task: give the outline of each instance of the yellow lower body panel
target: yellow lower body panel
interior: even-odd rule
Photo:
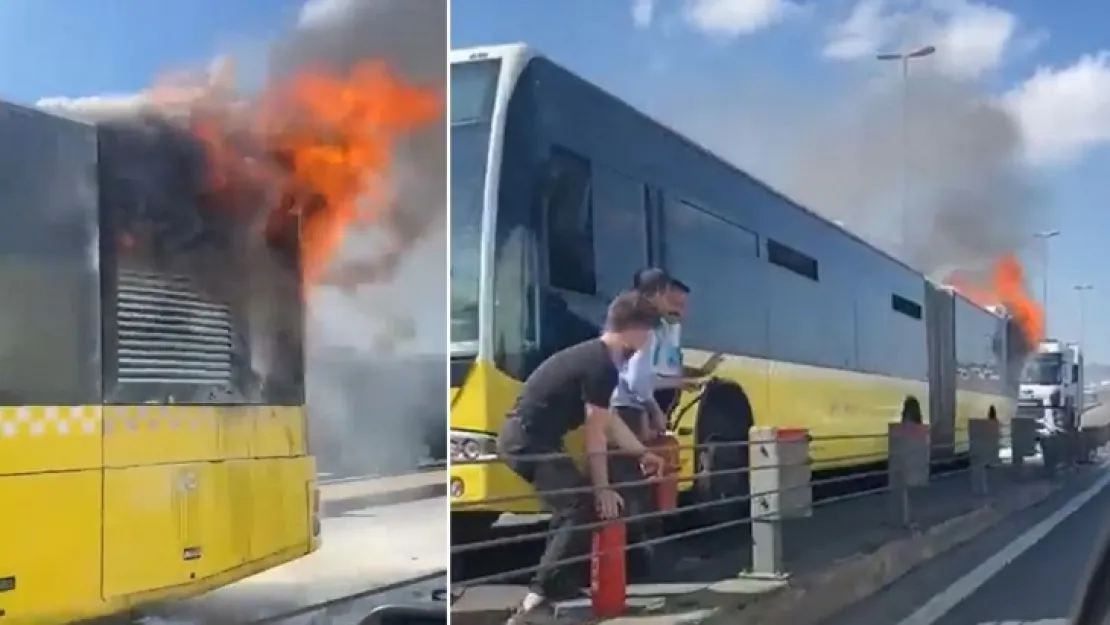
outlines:
[[[3,542],[0,552],[0,586],[0,609],[4,611],[0,623],[61,623],[80,616],[98,613],[102,605],[100,581],[101,552],[101,470],[92,469],[87,471],[0,476],[0,501],[4,502],[0,523],[0,532]]]
[[[969,449],[969,419],[987,419],[991,408],[994,408],[996,418],[1004,425],[1009,423],[1016,409],[1016,399],[974,391],[958,390],[956,398],[955,438],[957,453],[966,453]]]
[[[317,547],[318,538],[312,535],[311,497],[315,489],[315,466],[312,457],[247,459],[85,470],[71,472],[0,476],[0,501],[9,502],[0,518],[0,623],[50,624],[111,615],[148,603],[190,597],[230,583],[310,553]]]
[[[807,429],[820,440],[814,442],[811,453],[815,465],[821,468],[845,468],[884,460],[887,453],[887,424],[899,420],[905,398],[916,397],[924,420],[928,423],[928,385],[925,381],[906,380],[842,370],[785,363],[728,355],[715,373],[719,378],[737,383],[745,391],[756,425]],[[452,511],[534,513],[543,510],[526,484],[504,466],[497,464],[452,465],[451,478],[461,485],[461,493],[452,497]],[[496,433],[521,386],[488,364],[479,362],[468,376],[466,386],[452,393],[451,429]],[[684,393],[672,418],[680,414],[681,475],[688,477],[695,473],[694,452],[698,407],[696,393]],[[690,349],[684,354],[689,365],[700,366],[711,354]],[[576,431],[566,439],[568,449],[581,450],[580,437]],[[694,482],[688,478],[680,483],[683,490],[689,489]],[[504,497],[526,495],[507,502]],[[491,498],[499,501],[482,503]]]

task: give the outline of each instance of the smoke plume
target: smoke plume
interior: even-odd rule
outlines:
[[[752,171],[792,198],[938,280],[944,280],[954,270],[988,288],[993,264],[1007,254],[1020,253],[1030,240],[1039,192],[1022,162],[1022,137],[1015,118],[996,101],[967,84],[935,73],[915,70],[906,86],[900,81],[870,82],[840,91],[836,96],[805,94],[775,86],[761,90],[714,89],[707,97],[687,96],[678,107],[674,102],[661,105],[662,115],[721,155]]]
[[[413,132],[399,132],[389,147],[387,180],[381,181],[381,193],[358,203],[359,211],[373,213],[374,218],[352,226],[319,282],[309,286],[307,365],[307,384],[313,446],[322,470],[352,474],[392,472],[412,468],[425,453],[428,433],[445,433],[446,270],[445,207],[446,169],[445,123],[442,115]],[[290,181],[289,164],[269,154],[252,155],[251,142],[236,139],[237,116],[250,114],[252,103],[233,103],[234,60],[220,59],[209,68],[201,85],[176,85],[137,95],[47,99],[38,103],[42,109],[99,123],[119,146],[112,176],[130,199],[111,208],[139,221],[157,225],[171,251],[223,228],[202,222],[219,216],[219,211],[196,211],[196,204],[213,202],[205,192],[212,184],[213,147],[235,152],[235,177],[282,184],[244,185],[231,191],[224,187],[218,200],[238,206],[239,228],[263,230],[269,210],[243,213],[242,206],[275,206]],[[344,76],[370,60],[383,61],[391,72],[442,96],[446,91],[446,4],[440,0],[309,0],[297,26],[274,44],[264,84],[274,86],[306,74]],[[277,288],[278,274],[250,285],[228,283],[218,263],[187,268],[190,275],[201,277],[204,289],[223,299],[265,300],[248,294],[259,289]],[[178,117],[199,118],[221,135],[218,144],[199,136],[200,127],[184,128]],[[251,320],[280,313],[254,305]],[[237,251],[248,259],[258,252],[248,245]],[[245,238],[261,248],[264,237]],[[298,127],[288,133],[299,139]]]
[[[394,156],[392,207],[384,222],[372,230],[352,233],[335,264],[334,281],[353,286],[321,287],[314,292],[310,305],[308,389],[311,412],[329,431],[319,437],[335,445],[329,450],[317,448],[322,466],[336,464],[336,470],[351,473],[389,472],[411,468],[425,452],[426,434],[446,431],[446,241],[444,224],[446,213],[446,128],[444,119],[411,136]],[[271,67],[274,80],[313,66],[345,71],[363,59],[382,59],[409,79],[446,90],[447,23],[446,4],[440,0],[316,0],[305,7],[300,28],[274,48]]]

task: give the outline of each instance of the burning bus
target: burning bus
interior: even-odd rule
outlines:
[[[0,236],[0,284],[5,290],[1,341],[5,365],[0,388],[0,497],[20,504],[0,522],[6,536],[0,614],[20,621],[65,622],[111,614],[150,602],[198,594],[310,553],[319,543],[320,524],[315,461],[308,451],[305,391],[305,292],[324,275],[345,233],[380,193],[396,139],[438,115],[436,94],[406,85],[372,63],[346,77],[298,75],[252,102],[232,105],[210,89],[174,91],[180,102],[167,102],[169,92],[156,90],[123,113],[65,117],[22,106],[0,104],[0,194],[5,208]]]

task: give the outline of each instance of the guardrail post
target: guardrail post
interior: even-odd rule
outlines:
[[[809,460],[809,436],[807,430],[755,427],[749,433],[749,468],[752,535],[752,566],[744,573],[745,577],[779,580],[788,578],[783,552],[783,521],[787,518],[810,515],[812,510],[811,466]]]
[[[974,494],[984,496],[990,493],[989,468],[999,462],[1000,448],[1000,425],[998,421],[986,419],[969,419],[969,441],[971,461],[972,490]]]
[[[1038,421],[1036,417],[1021,415],[1015,415],[1010,422],[1011,463],[1020,469],[1024,464],[1024,459],[1035,454],[1038,435]]]
[[[898,422],[888,424],[889,476],[889,481],[891,492],[890,506],[892,519],[894,523],[903,527],[913,526],[910,493],[911,489],[928,485],[930,473],[930,433],[928,425]]]

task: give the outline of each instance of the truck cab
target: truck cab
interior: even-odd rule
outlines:
[[[1019,400],[1019,414],[1031,415],[1040,418],[1044,432],[1075,429],[1084,404],[1082,362],[1083,358],[1079,345],[1073,343],[1065,344],[1055,339],[1045,339],[1039,344],[1036,352],[1028,358],[1022,373]]]

